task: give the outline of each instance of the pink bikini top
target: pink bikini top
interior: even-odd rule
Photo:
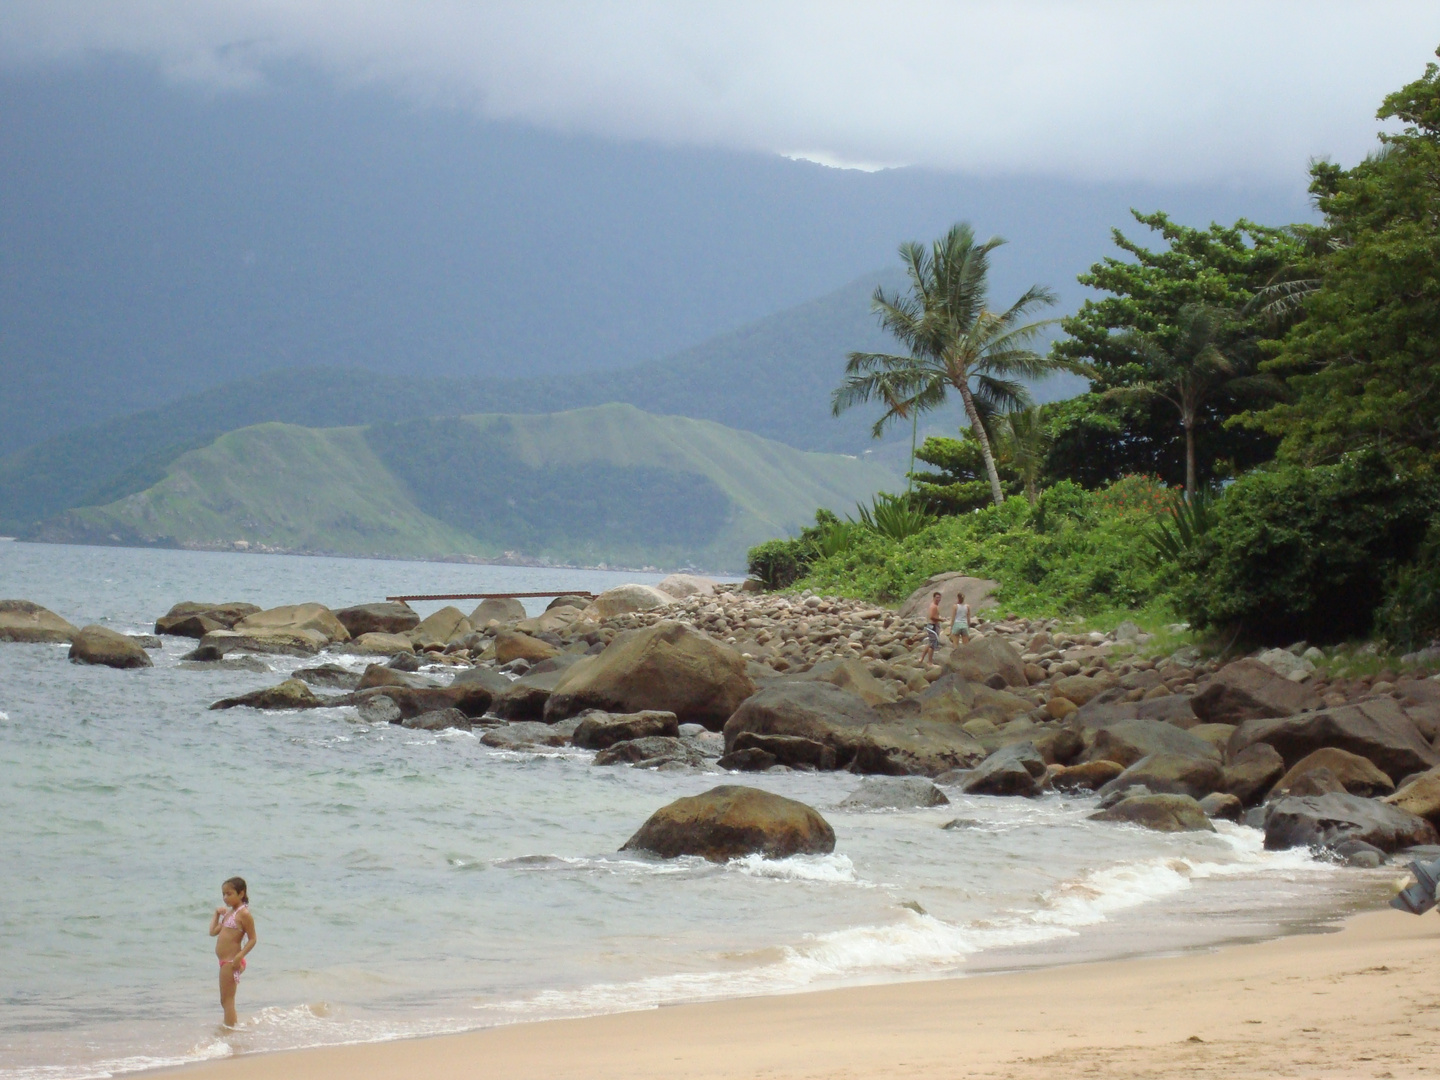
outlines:
[[[236,916],[239,912],[248,908],[248,903],[243,903],[236,908],[231,909],[221,921],[221,927],[232,929],[237,928]]]

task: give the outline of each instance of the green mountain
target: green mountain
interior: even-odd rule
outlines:
[[[842,511],[898,479],[876,465],[847,456],[806,452],[708,421],[646,413],[625,403],[555,413],[423,418],[325,430],[272,422],[243,428],[176,456],[156,483],[104,504],[67,510],[25,534],[43,541],[230,548],[237,542],[285,550],[383,556],[520,556],[565,563],[678,566],[738,571],[749,545],[796,530],[822,506]]]

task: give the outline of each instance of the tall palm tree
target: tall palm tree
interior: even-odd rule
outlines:
[[[1122,337],[1151,377],[1145,381],[1107,391],[1106,397],[1146,397],[1163,399],[1176,409],[1184,433],[1186,457],[1186,501],[1193,501],[1197,490],[1197,476],[1194,432],[1201,419],[1201,409],[1212,394],[1228,384],[1235,385],[1236,363],[1222,352],[1218,343],[1230,321],[1227,313],[1200,305],[1186,305],[1177,315],[1175,345],[1167,349],[1151,335],[1135,331],[1125,333]]]
[[[1028,502],[1034,507],[1038,499],[1038,482],[1052,439],[1043,425],[1039,407],[1034,407],[1004,415],[996,427],[999,454],[1021,478]]]
[[[900,393],[911,413],[941,406],[952,388],[959,393],[973,433],[981,449],[995,503],[999,505],[1004,498],[982,412],[1019,410],[1032,404],[1021,379],[1035,379],[1075,365],[1045,357],[1028,347],[1052,320],[1025,322],[1033,310],[1056,303],[1052,291],[1034,285],[1003,312],[987,307],[989,256],[1004,241],[997,236],[979,245],[969,224],[959,223],[929,248],[913,242],[900,245],[900,255],[911,283],[907,294],[890,296],[878,288],[871,303],[883,327],[909,350],[907,355],[856,352],[849,355],[845,379],[832,395],[832,410],[836,415],[859,403],[884,399],[885,387]]]
[[[885,409],[872,427],[872,436],[878,440],[892,423],[907,419],[911,422],[912,434],[908,475],[914,473],[919,414],[935,405],[925,403],[926,371],[920,359],[914,356],[886,356],[869,371],[862,383],[848,383],[832,395],[832,413],[837,416],[852,405],[874,400],[884,405]],[[907,482],[907,492],[913,484],[912,479]]]

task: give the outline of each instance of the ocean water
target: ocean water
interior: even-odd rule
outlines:
[[[835,807],[859,782],[846,774],[747,775],[743,780],[817,806],[836,829],[837,851],[826,857],[661,862],[617,852],[655,807],[722,782],[720,777],[593,767],[586,751],[516,754],[484,748],[472,734],[367,727],[343,707],[292,714],[207,710],[214,699],[269,684],[309,661],[270,657],[273,674],[181,670],[185,640],[167,640],[153,670],[117,671],[69,664],[64,646],[0,644],[0,1078],[94,1078],[256,1051],[395,1038],[705,999],[962,974],[1199,948],[1319,927],[1386,898],[1393,873],[1340,869],[1295,852],[1265,853],[1258,832],[1221,823],[1218,834],[1163,835],[1086,821],[1094,800],[1054,796],[1031,800],[952,796],[948,808],[856,814]],[[646,575],[421,563],[36,545],[0,542],[0,596],[33,599],[72,620],[140,632],[179,599],[246,600],[265,605],[318,600],[336,607],[399,593],[599,588]],[[221,1029],[209,919],[226,876],[247,877],[260,940],[239,990],[240,1028]]]

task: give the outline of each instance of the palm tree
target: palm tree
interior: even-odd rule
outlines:
[[[832,395],[832,414],[837,416],[852,405],[875,400],[885,405],[885,410],[872,427],[872,437],[879,439],[893,422],[906,419],[911,420],[912,432],[908,476],[914,472],[919,413],[935,406],[925,404],[926,371],[920,359],[914,356],[887,356],[875,365],[862,382],[848,382]],[[907,492],[913,485],[913,478],[907,481]]]
[[[1172,348],[1166,349],[1151,335],[1132,330],[1121,336],[1151,376],[1145,381],[1107,391],[1106,397],[1149,397],[1163,399],[1177,410],[1184,433],[1186,457],[1186,501],[1194,501],[1197,488],[1194,431],[1200,420],[1200,410],[1212,393],[1229,383],[1234,385],[1237,364],[1223,353],[1217,343],[1229,325],[1227,313],[1200,305],[1187,305],[1178,312],[1175,342]]]
[[[1038,499],[1038,482],[1052,439],[1042,423],[1039,407],[1034,407],[1005,415],[997,426],[996,433],[1000,454],[1022,479],[1028,502],[1034,507]]]
[[[1037,379],[1058,370],[1073,370],[1072,363],[1045,358],[1027,346],[1054,320],[1024,322],[1034,309],[1055,303],[1054,293],[1040,285],[1033,286],[1005,311],[992,311],[987,306],[989,256],[1004,241],[997,237],[977,245],[970,225],[960,222],[928,249],[914,241],[900,246],[900,255],[910,279],[908,294],[889,296],[879,287],[871,303],[883,327],[909,349],[908,355],[851,352],[843,384],[832,394],[832,410],[836,415],[858,403],[885,399],[886,388],[898,393],[911,414],[941,406],[952,388],[959,393],[973,433],[980,446],[995,503],[1001,504],[1004,498],[982,412],[1016,411],[1032,404],[1021,379]]]

